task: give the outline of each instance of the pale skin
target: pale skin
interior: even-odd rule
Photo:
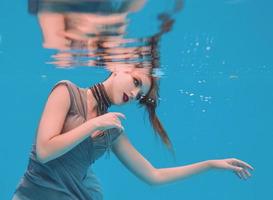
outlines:
[[[45,163],[64,154],[88,137],[95,137],[98,131],[113,128],[118,128],[123,133],[116,139],[112,145],[112,151],[126,168],[143,181],[150,185],[159,185],[181,180],[187,177],[212,169],[224,169],[232,171],[241,179],[248,179],[251,175],[249,170],[254,170],[252,166],[241,160],[233,158],[214,160],[208,160],[188,165],[166,168],[156,168],[139,152],[134,147],[125,133],[120,118],[125,119],[125,115],[118,112],[110,112],[103,115],[97,116],[96,109],[96,102],[90,91],[88,93],[88,120],[79,126],[63,134],[61,131],[70,106],[69,93],[65,85],[58,85],[49,96],[42,115],[38,129],[36,142],[37,157],[41,163]],[[130,99],[129,103],[135,100],[137,95],[140,93],[146,94],[150,87],[150,79],[141,70],[127,69],[129,70],[116,71],[106,80],[103,83],[109,97],[114,104],[119,105],[124,104],[122,97],[123,91],[129,95]],[[142,84],[138,81],[141,80]]]

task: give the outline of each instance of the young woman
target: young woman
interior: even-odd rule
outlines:
[[[164,143],[170,150],[172,146],[168,136],[157,117],[155,111],[157,104],[158,92],[157,79],[149,74],[150,70],[146,70],[142,68],[129,68],[125,70],[116,70],[104,81],[93,85],[89,88],[80,88],[70,81],[66,80],[61,81],[56,84],[51,91],[44,109],[37,131],[36,142],[33,146],[30,156],[28,168],[17,187],[12,200],[32,200],[36,199],[43,200],[76,200],[101,200],[103,197],[100,186],[91,169],[88,169],[94,162],[106,152],[111,150],[124,165],[135,175],[148,184],[153,185],[158,185],[180,180],[195,174],[211,169],[225,169],[234,171],[241,178],[246,179],[251,175],[248,170],[254,168],[243,161],[233,158],[218,160],[209,160],[196,163],[190,165],[166,168],[156,168],[147,160],[133,147],[125,133],[121,121],[125,117],[122,113],[114,112],[107,112],[107,108],[111,105],[120,105],[132,102],[138,100],[148,111],[151,123]]]

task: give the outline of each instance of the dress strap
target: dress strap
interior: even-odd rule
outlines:
[[[58,82],[57,82],[53,87],[50,92],[50,94],[53,90],[55,88],[59,85],[63,84],[67,86],[70,96],[70,103],[71,101],[70,110],[73,111],[74,111],[80,114],[81,116],[85,117],[85,112],[83,103],[81,95],[78,87],[72,82],[68,80],[62,80]]]

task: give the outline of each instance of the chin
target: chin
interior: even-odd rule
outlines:
[[[125,102],[123,101],[119,104],[124,105],[129,103],[127,102]]]
[[[118,104],[121,105],[129,104],[129,101],[125,102],[123,100]]]
[[[119,99],[118,99],[114,101],[114,104],[117,105],[123,105],[128,104],[131,102],[129,101],[125,102],[124,103],[123,98]]]
[[[127,103],[127,102],[122,101],[124,100],[117,100],[119,101],[115,101],[114,104],[117,105],[123,105]]]
[[[124,105],[124,103],[120,102],[115,105]]]

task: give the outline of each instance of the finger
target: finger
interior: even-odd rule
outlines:
[[[244,175],[243,170],[235,172],[240,176],[240,178],[245,180],[247,178],[245,174]]]
[[[124,127],[120,124],[115,124],[116,127],[121,130],[124,131]]]
[[[121,133],[123,133],[125,131],[121,128],[117,128],[117,131]]]
[[[243,178],[241,174],[239,172],[235,171],[233,171],[241,180]]]
[[[249,172],[246,170],[244,170],[244,171],[249,178],[251,176],[250,172]]]
[[[254,170],[254,168],[252,166],[245,162],[241,160],[237,159],[234,160],[238,163],[243,167],[246,167],[252,170]]]
[[[122,125],[121,121],[119,119],[115,119],[117,120],[114,120],[114,123],[120,126]]]
[[[118,112],[114,112],[115,115],[119,117],[121,117],[125,119],[126,119],[126,116],[123,114]]]
[[[254,170],[254,168],[250,165],[245,162],[241,161],[238,163],[240,163],[242,167],[244,167],[248,168],[252,170]]]
[[[246,179],[246,177],[244,173],[242,172],[244,171],[239,171],[241,172],[237,172],[241,175],[242,179]]]
[[[124,127],[122,126],[120,126],[120,130],[123,131],[124,131]]]
[[[246,181],[247,177],[248,179],[248,176],[245,171],[246,170],[242,170],[241,173]]]
[[[93,137],[93,138],[99,135],[101,132],[102,131],[98,130],[94,132],[90,135]]]
[[[237,166],[231,165],[227,166],[232,170],[237,171],[235,172],[239,172],[243,170],[243,168]]]
[[[114,123],[119,125],[120,126],[121,125],[121,121],[119,119],[115,119],[114,122]]]
[[[118,118],[114,118],[113,121],[113,122],[117,124],[121,124],[121,122]]]

